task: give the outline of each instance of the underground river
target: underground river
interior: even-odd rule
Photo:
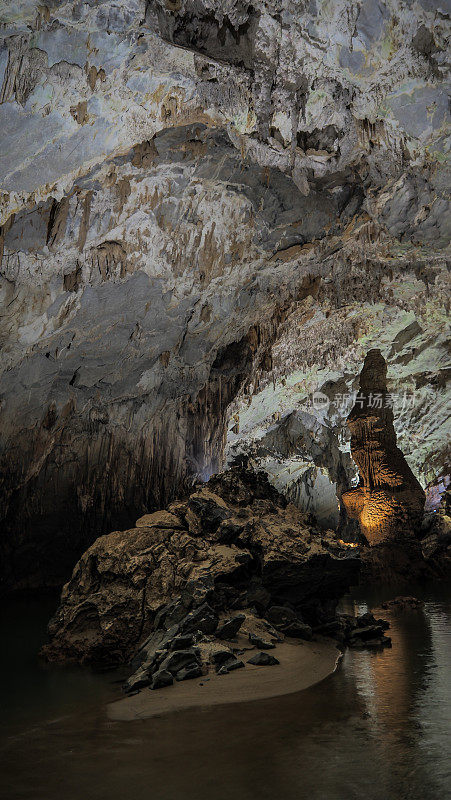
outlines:
[[[35,655],[45,638],[45,625],[58,600],[53,598],[13,601],[3,607],[1,629],[3,653],[1,664],[2,705],[0,758],[2,779],[0,797],[9,800],[123,800],[211,800],[277,800],[350,800],[364,797],[368,800],[436,800],[450,795],[451,775],[448,753],[451,729],[451,683],[449,667],[451,652],[451,592],[442,587],[431,590],[408,590],[425,601],[421,608],[400,612],[378,610],[391,624],[392,649],[376,652],[347,650],[337,672],[304,692],[267,700],[218,707],[194,709],[162,717],[131,722],[113,722],[106,716],[106,704],[120,696],[120,673],[97,674],[87,670],[50,667],[40,663]],[[383,593],[345,598],[344,610],[376,610],[382,601],[400,592],[389,588]]]

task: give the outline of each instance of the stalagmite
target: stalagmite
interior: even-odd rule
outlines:
[[[422,518],[425,499],[425,494],[398,447],[393,422],[394,417],[387,391],[387,365],[379,349],[372,349],[367,354],[360,376],[360,389],[355,404],[348,417],[347,423],[351,433],[351,453],[360,473],[359,486],[343,494],[342,498],[349,516],[359,521],[362,532],[371,546],[399,536],[414,534],[418,531]]]

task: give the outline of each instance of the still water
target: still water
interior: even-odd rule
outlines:
[[[347,651],[338,672],[305,692],[275,699],[208,709],[198,709],[154,719],[131,722],[110,722],[105,715],[105,703],[118,696],[118,673],[95,674],[85,670],[48,668],[37,661],[36,653],[45,636],[45,624],[56,603],[53,599],[16,602],[3,612],[1,673],[2,709],[0,723],[1,798],[27,800],[301,800],[421,800],[443,800],[451,795],[451,676],[451,593],[436,589],[423,593],[424,607],[400,613],[382,612],[391,623],[392,648],[379,653]],[[377,609],[383,596],[348,599],[358,612]]]

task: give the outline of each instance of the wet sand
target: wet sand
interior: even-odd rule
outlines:
[[[245,668],[235,670],[227,675],[219,676],[212,671],[206,677],[177,683],[172,686],[153,691],[146,688],[139,693],[109,704],[108,715],[111,720],[126,721],[144,719],[190,708],[245,702],[270,698],[298,692],[316,684],[334,672],[341,657],[335,643],[325,640],[314,642],[283,642],[270,652],[276,656],[281,664],[272,666],[256,666],[245,663],[252,653],[244,654]]]

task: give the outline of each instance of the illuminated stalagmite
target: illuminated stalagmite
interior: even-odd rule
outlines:
[[[387,365],[379,349],[372,349],[367,354],[360,376],[360,390],[356,402],[347,419],[347,423],[351,433],[351,452],[360,474],[359,486],[345,493],[342,498],[349,516],[359,520],[362,532],[371,546],[403,534],[414,533],[418,528],[422,518],[425,499],[424,491],[410,469],[402,453],[396,445],[396,435],[393,423],[393,412],[389,402],[386,380]]]

